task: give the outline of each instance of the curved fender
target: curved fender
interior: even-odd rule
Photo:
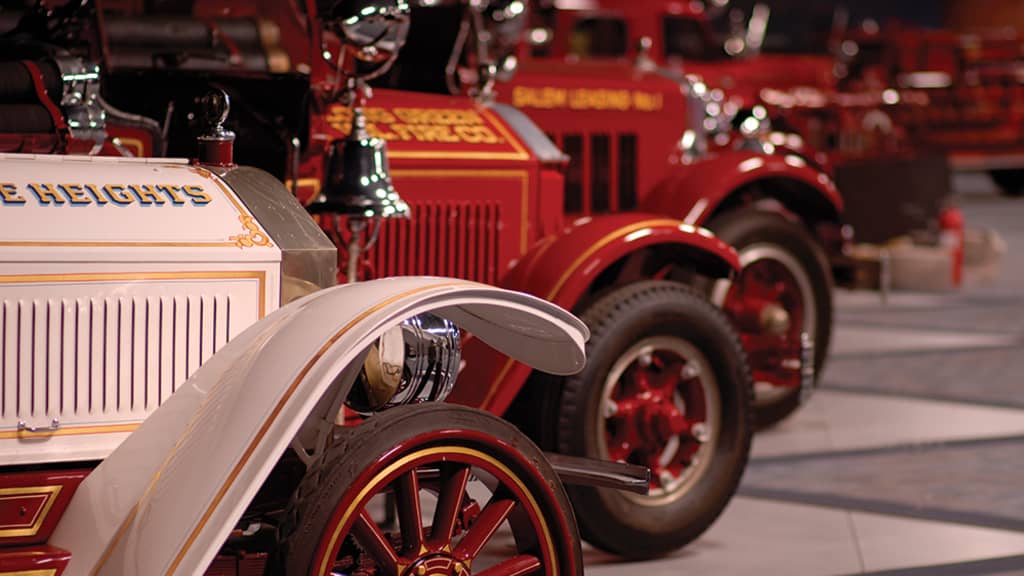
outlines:
[[[739,270],[738,258],[734,250],[707,230],[688,225],[678,220],[656,215],[630,213],[582,218],[530,253],[512,270],[503,283],[506,288],[532,293],[570,310],[596,278],[612,264],[638,250],[659,245],[677,245],[699,270],[712,277],[725,277]]]
[[[758,182],[773,180],[798,184],[802,191],[791,198],[802,210],[815,211],[836,221],[843,210],[843,200],[833,180],[825,173],[808,164],[802,157],[794,154],[767,155],[749,151],[726,151],[691,164],[679,166],[671,176],[657,186],[642,205],[642,209],[675,217],[695,226],[704,224],[725,199],[740,188]]]
[[[572,309],[601,273],[614,263],[641,249],[656,246],[674,247],[701,272],[713,277],[725,277],[739,270],[739,261],[735,251],[708,231],[683,224],[679,221],[661,216],[630,213],[579,219],[560,234],[535,247],[503,280],[503,287],[535,294],[568,309]],[[502,415],[517,394],[530,373],[530,369],[470,340],[466,348],[467,364],[462,374],[466,382],[488,382],[488,387],[464,386],[461,378],[452,395],[452,401],[480,408]]]
[[[439,278],[404,277],[340,286],[312,294],[281,309],[246,330],[215,355],[80,485],[49,543],[73,552],[66,576],[94,574],[129,575],[199,574],[207,566],[280,456],[327,390],[344,395],[360,369],[362,352],[387,329],[416,314],[428,311],[444,315],[495,347],[542,370],[565,374],[582,369],[587,328],[579,320],[556,306],[527,295],[462,281]]]

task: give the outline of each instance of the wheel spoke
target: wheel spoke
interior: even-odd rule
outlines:
[[[536,556],[530,555],[518,555],[477,573],[477,576],[524,576],[538,572],[542,569],[542,564]]]
[[[450,468],[444,477],[434,514],[430,536],[431,547],[441,547],[450,543],[454,533],[456,522],[458,518],[470,474],[470,468],[466,466],[460,466],[454,469]]]
[[[397,572],[398,557],[392,545],[381,531],[368,512],[363,508],[354,524],[352,530],[353,535],[362,548],[370,555],[380,568],[382,573],[393,574]]]
[[[453,554],[457,559],[464,560],[475,558],[481,551],[508,516],[516,504],[514,500],[493,496],[458,545]]]
[[[419,491],[419,484],[416,470],[412,469],[400,476],[394,483],[399,522],[401,530],[403,548],[406,553],[418,554],[424,542]]]

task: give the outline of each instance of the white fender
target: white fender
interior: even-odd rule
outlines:
[[[408,317],[428,311],[443,315],[499,350],[538,369],[562,375],[582,369],[587,328],[580,320],[554,305],[527,295],[468,282],[440,278],[404,277],[347,285],[318,292],[292,303],[252,326],[223,348],[94,471],[79,487],[49,543],[73,552],[66,576],[200,574],[207,566],[303,422],[341,373],[342,386],[350,386],[359,366],[360,353],[385,331]]]

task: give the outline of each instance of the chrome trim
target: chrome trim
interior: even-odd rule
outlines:
[[[62,93],[60,103],[71,137],[80,140],[93,141],[94,145],[88,154],[96,154],[102,147],[107,137],[105,122],[105,114],[99,98],[100,93],[99,66],[94,63],[85,61],[80,58],[68,56],[58,56],[54,59],[62,78]]]
[[[542,130],[527,116],[519,110],[509,105],[494,103],[489,108],[498,114],[540,162],[545,163],[567,163],[570,159],[558,146],[554,144]]]
[[[250,167],[237,167],[232,169],[215,171],[229,185],[267,233],[274,245],[280,249],[282,254],[282,277],[291,277],[309,282],[321,288],[329,287],[337,283],[337,249],[307,212],[305,208],[280,181],[264,171]]]

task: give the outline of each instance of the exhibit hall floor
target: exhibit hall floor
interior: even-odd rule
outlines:
[[[995,228],[1008,246],[997,278],[984,283],[972,275],[968,286],[956,293],[893,293],[885,304],[876,294],[839,291],[835,302],[836,325],[830,359],[819,390],[793,418],[755,437],[751,460],[736,497],[706,535],[672,557],[643,563],[625,563],[591,548],[584,549],[588,576],[634,573],[648,575],[830,575],[834,574],[911,575],[1024,575],[1024,199],[999,196],[984,176],[956,176],[957,201],[971,227]]]

